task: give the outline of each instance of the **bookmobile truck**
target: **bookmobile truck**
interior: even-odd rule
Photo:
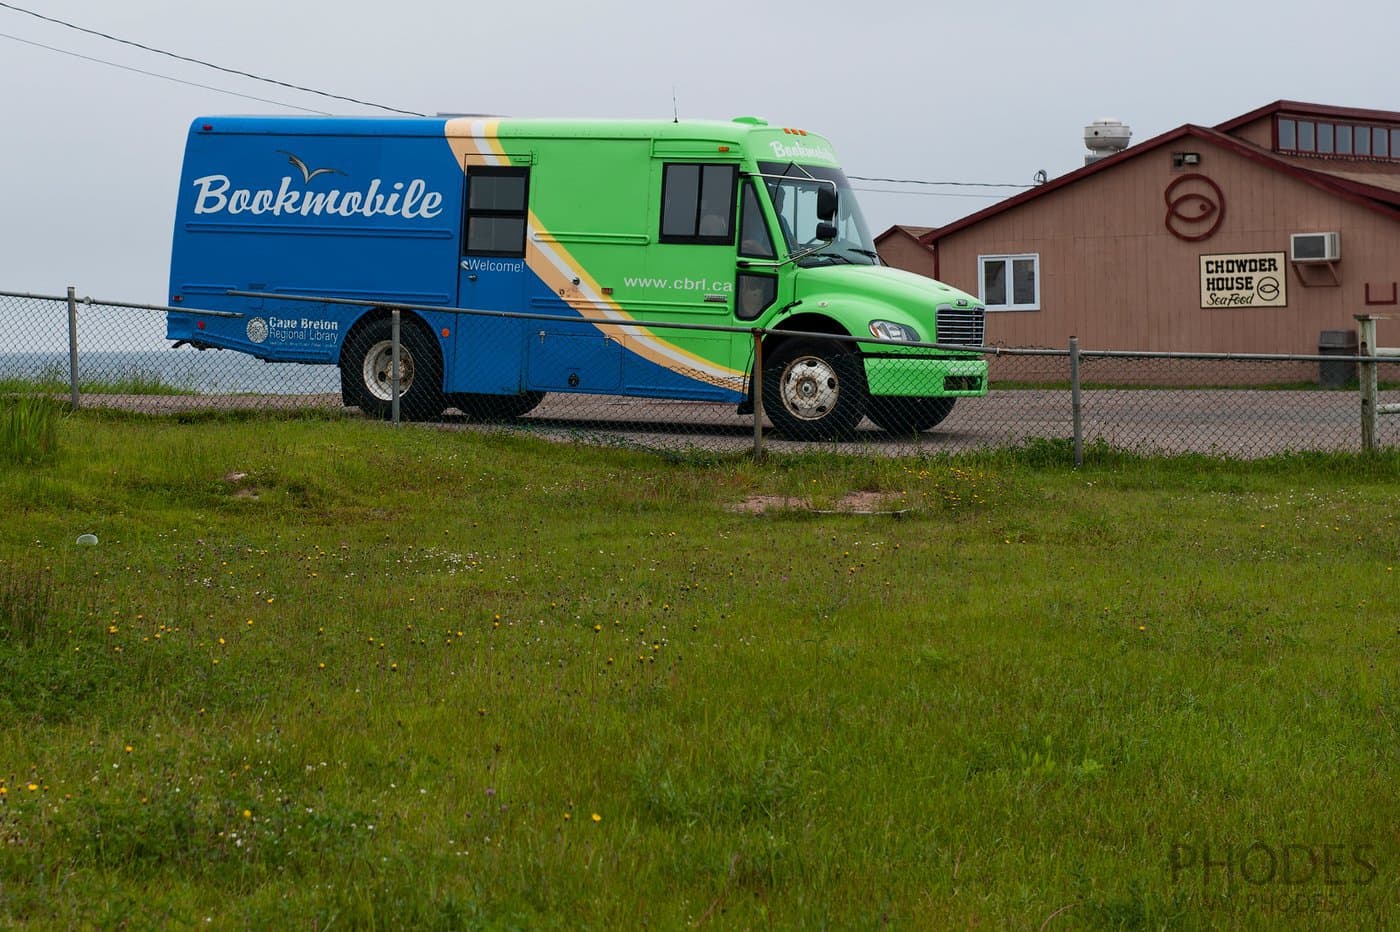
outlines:
[[[746,117],[727,122],[517,120],[475,117],[220,117],[198,118],[188,132],[173,240],[167,337],[180,345],[240,351],[268,361],[337,365],[345,403],[386,417],[393,395],[391,307],[402,307],[398,388],[403,416],[432,420],[450,406],[484,419],[519,417],[552,391],[735,403],[742,414],[753,410],[755,352],[761,352],[763,410],[777,429],[798,440],[848,437],[864,417],[888,430],[925,430],[944,420],[957,398],[987,393],[987,362],[955,347],[981,345],[985,309],[977,299],[930,279],[881,266],[856,199],[828,141],[816,135]],[[753,328],[771,329],[756,349]]]

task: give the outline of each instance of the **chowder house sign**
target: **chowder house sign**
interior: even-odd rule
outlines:
[[[1281,252],[1264,253],[1200,255],[1201,308],[1262,307],[1287,307],[1285,254]]]

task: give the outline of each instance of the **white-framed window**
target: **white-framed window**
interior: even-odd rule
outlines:
[[[1040,309],[1039,254],[1018,254],[1020,255],[978,256],[980,296],[988,311],[1027,311]]]

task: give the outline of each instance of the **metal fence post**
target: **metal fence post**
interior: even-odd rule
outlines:
[[[763,432],[762,428],[763,408],[762,330],[756,327],[752,332],[754,345],[753,388],[753,454],[755,459],[761,459],[763,455]]]
[[[1376,444],[1377,418],[1378,377],[1376,361],[1376,318],[1369,315],[1355,315],[1359,325],[1359,351],[1361,356],[1370,357],[1370,361],[1361,361],[1359,377],[1361,420],[1361,442],[1363,451],[1367,453],[1374,452]]]
[[[1079,347],[1077,336],[1070,336],[1069,349],[1074,461],[1075,467],[1080,468],[1083,463],[1083,457]]]
[[[391,415],[392,423],[396,426],[400,424],[400,418],[401,334],[401,310],[395,307],[392,312],[391,338],[392,342],[391,357]]]
[[[68,322],[70,376],[71,403],[74,410],[78,410],[79,404],[78,346],[77,327],[77,314],[75,292],[75,287],[70,285],[67,289]]]

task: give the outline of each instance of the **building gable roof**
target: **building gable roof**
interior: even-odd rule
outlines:
[[[933,227],[897,224],[889,228],[875,237],[875,241],[877,244],[897,233],[907,236],[916,241],[920,241],[922,237],[933,231]]]
[[[1185,139],[1193,139],[1229,150],[1258,164],[1400,221],[1400,185],[1395,184],[1394,176],[1373,176],[1302,165],[1228,134],[1220,129],[1186,124],[1066,174],[924,234],[919,241],[931,248],[941,239],[1032,201]],[[1279,101],[1220,125],[1236,127],[1271,112],[1278,106],[1306,106],[1338,116],[1365,113],[1378,115],[1367,118],[1380,119],[1380,111],[1345,111],[1341,108],[1321,108],[1316,105],[1296,105],[1292,102]],[[1400,120],[1400,114],[1389,114],[1390,118]]]

